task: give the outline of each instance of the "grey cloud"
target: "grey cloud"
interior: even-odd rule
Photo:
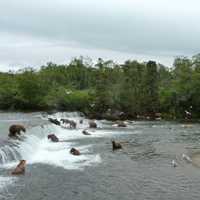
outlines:
[[[164,56],[173,58],[173,56],[182,54],[191,55],[199,52],[199,45],[200,41],[199,37],[200,31],[198,24],[200,17],[198,10],[200,3],[195,0],[188,1],[184,0],[161,0],[163,1],[155,0],[99,0],[55,0],[28,0],[8,0],[6,1],[0,0],[0,33],[4,33],[4,37],[7,37],[5,33],[9,35],[16,35],[17,38],[20,35],[30,37],[28,40],[37,40],[37,45],[33,46],[39,52],[46,58],[45,53],[42,49],[46,46],[38,45],[38,41],[47,41],[53,44],[61,45],[56,56],[59,57],[59,53],[63,55],[63,46],[70,48],[81,49],[84,53],[84,49],[93,49],[97,54],[97,48],[101,53],[103,49],[109,52],[122,52],[119,54],[134,55],[139,54],[148,57],[161,57],[165,63]],[[34,54],[34,59],[41,60],[41,56]],[[4,55],[0,54],[0,60],[5,59]],[[71,43],[77,44],[75,48]],[[13,56],[13,60],[17,59]]]

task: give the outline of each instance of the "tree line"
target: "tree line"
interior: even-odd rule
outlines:
[[[149,116],[154,119],[159,112],[165,118],[174,119],[185,118],[187,112],[191,113],[191,118],[200,118],[200,53],[191,58],[183,57],[176,57],[172,68],[170,68],[152,61],[144,62],[139,62],[135,60],[129,60],[121,64],[114,63],[111,59],[106,61],[99,58],[95,65],[82,57],[73,59],[69,64],[63,65],[59,65],[52,63],[48,63],[44,66],[41,66],[39,70],[35,70],[32,68],[25,68],[16,72],[12,72],[0,73],[0,110],[21,110],[25,111],[48,110],[79,111],[83,112],[89,116],[99,118],[116,118],[120,117],[129,118],[136,118],[139,116]]]

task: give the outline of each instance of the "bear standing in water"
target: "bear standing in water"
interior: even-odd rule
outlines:
[[[113,140],[112,143],[112,147],[113,151],[118,149],[122,149],[122,145],[121,144],[116,142]]]
[[[92,120],[88,122],[89,124],[89,128],[97,128],[97,125],[95,121]]]
[[[26,160],[21,160],[20,162],[14,170],[13,172],[12,170],[12,175],[18,175],[26,173],[25,172]]]
[[[55,134],[50,134],[47,136],[49,140],[50,139],[52,142],[59,142],[59,140]]]
[[[71,154],[77,156],[81,155],[80,154],[80,151],[74,148],[73,147],[70,151]]]
[[[7,136],[12,137],[13,137],[17,138],[20,134],[21,136],[21,131],[26,132],[26,130],[24,126],[22,125],[11,125],[9,129],[9,135]]]

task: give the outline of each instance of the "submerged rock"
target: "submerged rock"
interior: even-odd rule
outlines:
[[[126,123],[123,121],[117,121],[118,128],[119,127],[127,127]]]

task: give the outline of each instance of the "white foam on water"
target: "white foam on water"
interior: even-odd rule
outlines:
[[[55,132],[53,131],[52,133],[56,133],[60,140],[72,140],[90,138],[109,138],[117,135],[130,134],[137,134],[142,132],[140,130],[124,131],[127,128],[120,128],[109,130],[99,128],[95,129],[90,129],[85,126],[84,128],[72,129],[71,130],[69,129],[61,128],[55,125],[53,125],[55,130]],[[91,135],[84,135],[82,132],[85,128]]]
[[[47,125],[43,127],[45,128],[37,127],[27,131],[26,135],[27,135],[25,140],[19,142],[19,148],[16,148],[17,152],[21,155],[21,159],[27,160],[27,164],[31,164],[40,163],[47,164],[59,167],[62,167],[66,169],[82,169],[86,166],[94,165],[96,163],[100,163],[101,161],[100,155],[96,154],[91,154],[90,149],[91,151],[92,145],[79,145],[74,142],[69,142],[69,138],[75,140],[81,138],[79,137],[85,135],[76,133],[80,130],[72,130],[64,129],[55,125]],[[56,134],[56,136],[63,142],[54,143],[47,139],[47,135],[52,133]],[[13,161],[5,164],[1,166],[8,169],[13,168],[17,165],[19,161]],[[80,150],[81,154],[80,156],[75,156],[70,154],[70,148],[74,147]]]
[[[49,131],[49,125],[47,128],[45,132],[46,132],[46,136],[42,139],[40,139],[40,141],[34,151],[34,154],[28,158],[30,164],[39,163],[43,163],[52,165],[65,168],[66,169],[81,169],[85,166],[92,165],[96,162],[97,163],[99,163],[101,159],[99,155],[95,155],[89,154],[89,150],[91,147],[91,145],[80,146],[73,142],[69,142],[69,139],[74,139],[81,138],[77,136],[77,130],[69,130],[63,129],[55,125],[51,125],[51,129]],[[47,139],[47,135],[52,133],[56,134],[60,141],[64,140],[63,141],[63,142],[54,143],[50,141]],[[74,147],[80,150],[81,154],[80,156],[75,156],[70,154],[69,150],[73,147]]]

